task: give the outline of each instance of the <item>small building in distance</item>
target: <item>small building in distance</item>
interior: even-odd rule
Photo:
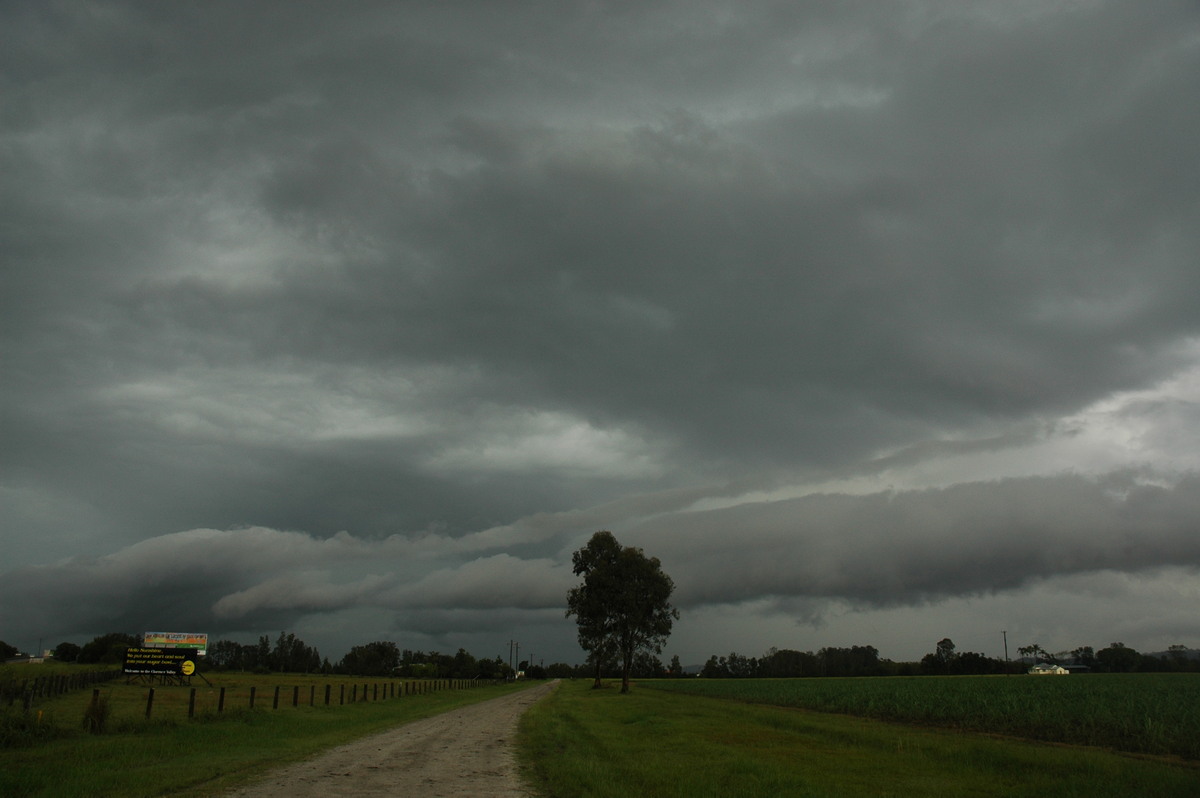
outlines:
[[[1066,675],[1070,673],[1068,669],[1059,665],[1049,664],[1038,664],[1030,668],[1028,672],[1035,675]]]

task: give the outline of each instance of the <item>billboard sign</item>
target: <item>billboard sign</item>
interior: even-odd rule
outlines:
[[[195,649],[200,656],[206,653],[208,637],[206,633],[179,633],[145,632],[143,638],[143,645],[148,648],[180,648]]]
[[[195,672],[197,651],[192,648],[130,647],[126,651],[123,669],[124,675],[149,676],[190,676]]]

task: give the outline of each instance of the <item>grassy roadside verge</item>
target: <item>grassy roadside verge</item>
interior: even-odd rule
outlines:
[[[318,751],[405,723],[528,687],[525,683],[429,693],[376,702],[363,702],[335,707],[297,707],[283,711],[239,709],[220,716],[204,715],[193,721],[174,718],[139,725],[130,731],[97,735],[79,733],[27,747],[0,750],[0,794],[8,798],[133,798],[159,796],[210,796],[249,781],[268,769],[306,758]]]
[[[567,682],[526,714],[521,724],[520,759],[531,782],[548,798],[603,798],[632,795],[654,798],[673,796],[812,796],[1005,796],[1032,794],[1097,798],[1137,795],[1172,796],[1200,794],[1200,769],[1129,757],[1095,749],[1067,747],[775,707],[645,689],[621,697],[615,689],[592,691],[588,681]]]

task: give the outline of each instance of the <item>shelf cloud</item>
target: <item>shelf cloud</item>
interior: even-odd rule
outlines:
[[[1200,643],[1200,627],[1147,609],[1194,595],[1200,566],[1200,328],[1199,135],[1200,13],[1192,2],[991,3],[912,0],[879,7],[752,2],[476,6],[152,5],[130,2],[5,7],[0,65],[0,351],[5,395],[0,405],[0,639],[19,647],[152,627],[251,639],[287,628],[335,660],[351,646],[386,636],[407,648],[459,648],[488,656],[512,638],[568,663],[582,658],[564,608],[572,552],[600,528],[662,560],[683,613],[673,644],[688,663],[715,653],[866,643],[893,659],[918,658],[940,640],[988,623],[1056,649],[1123,641],[1148,650]],[[1095,613],[1064,626],[1055,611],[1084,596]]]

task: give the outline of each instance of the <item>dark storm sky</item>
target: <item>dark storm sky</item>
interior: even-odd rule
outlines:
[[[1000,634],[1055,650],[1120,640],[1142,649],[1200,643],[1200,223],[1200,6],[1182,2],[0,3],[0,535],[0,638],[23,648],[114,631],[198,631],[244,639],[291,629],[332,658],[368,639],[493,656],[513,637],[550,660],[582,659],[562,612],[573,550],[601,527],[663,559],[683,615],[667,652],[695,662],[713,654],[870,643],[894,659],[918,657],[948,635],[962,648],[998,653]]]

